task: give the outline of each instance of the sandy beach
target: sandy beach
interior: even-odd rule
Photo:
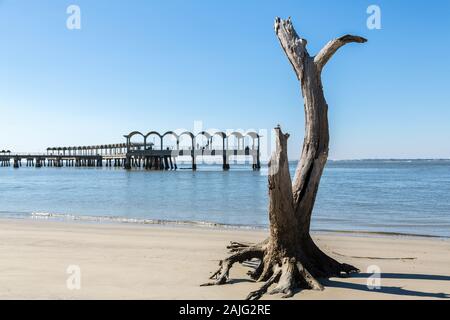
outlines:
[[[226,247],[230,240],[257,242],[265,238],[267,231],[255,231],[228,229],[121,224],[98,224],[28,220],[0,220],[0,299],[242,299],[251,291],[258,288],[260,284],[250,281],[246,275],[247,267],[237,264],[232,270],[230,284],[218,287],[199,287],[217,267],[218,260],[226,256]],[[334,278],[322,281],[326,288],[323,292],[305,291],[298,292],[292,299],[425,299],[450,298],[450,241],[443,239],[415,238],[411,237],[363,236],[321,233],[313,235],[319,245],[335,258],[353,264],[361,269],[361,273],[349,278]],[[367,267],[377,265],[381,271],[381,289],[371,291],[367,286]],[[81,273],[81,288],[77,290],[68,290],[66,282],[69,276],[67,269],[71,265],[79,266]],[[263,299],[280,299],[278,295],[270,296],[266,295]]]

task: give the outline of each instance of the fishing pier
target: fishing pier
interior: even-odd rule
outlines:
[[[204,131],[195,135],[188,131],[178,134],[173,131],[168,131],[163,134],[153,131],[144,134],[138,131],[134,131],[124,136],[126,142],[115,144],[67,147],[48,147],[45,153],[17,153],[1,150],[0,155],[0,167],[12,166],[17,169],[23,166],[31,167],[114,167],[128,169],[165,170],[174,170],[178,168],[177,161],[179,157],[189,157],[192,170],[197,170],[197,157],[215,157],[221,159],[223,170],[230,170],[230,158],[240,156],[252,163],[252,169],[257,170],[261,169],[260,156],[260,136],[255,132],[233,132],[228,134],[219,131],[212,134]]]

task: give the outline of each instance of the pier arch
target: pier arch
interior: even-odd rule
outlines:
[[[194,141],[195,137],[194,136],[191,132],[187,131],[185,131],[178,135],[179,143],[180,148],[186,147],[191,150],[193,150],[195,149],[194,145]]]
[[[163,149],[175,150],[179,150],[179,137],[175,132],[171,131],[166,131],[162,136],[162,141]]]
[[[213,137],[208,132],[204,131],[200,132],[195,136],[195,137],[194,141],[196,149],[203,150],[210,150],[212,141],[211,138]]]
[[[146,147],[155,150],[162,150],[163,148],[163,138],[161,134],[156,131],[150,131],[145,135],[146,143]]]
[[[211,136],[212,146],[214,149],[218,149],[225,150],[226,146],[226,137],[227,137],[225,133],[220,131],[216,131],[218,132],[214,132]]]
[[[145,150],[146,146],[146,135],[145,135],[139,131],[134,131],[132,132],[126,136],[125,136],[127,140],[127,149],[130,150],[139,150],[142,146]]]
[[[243,142],[244,134],[240,132],[236,131],[234,131],[227,135],[227,149],[233,148],[231,149],[235,150],[243,150]]]

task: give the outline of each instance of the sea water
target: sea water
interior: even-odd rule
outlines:
[[[268,226],[268,213],[267,165],[259,171],[251,171],[251,165],[231,165],[231,171],[222,171],[220,165],[200,165],[195,173],[187,168],[174,171],[162,171],[126,170],[118,168],[42,168],[22,167],[18,169],[7,167],[0,167],[0,218],[54,218],[93,221],[113,221],[143,223],[194,223],[206,225],[213,224],[249,228],[264,228]],[[353,160],[349,161],[329,161],[322,178],[312,219],[312,230],[394,233],[450,237],[450,160]],[[290,166],[291,174],[295,172],[296,162],[291,162]]]

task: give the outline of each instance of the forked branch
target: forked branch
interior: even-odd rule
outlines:
[[[325,45],[317,55],[314,60],[315,63],[319,72],[322,70],[325,65],[329,60],[337,51],[340,48],[346,44],[354,42],[355,43],[364,43],[368,40],[359,36],[350,35],[346,35],[339,38],[332,40]]]

